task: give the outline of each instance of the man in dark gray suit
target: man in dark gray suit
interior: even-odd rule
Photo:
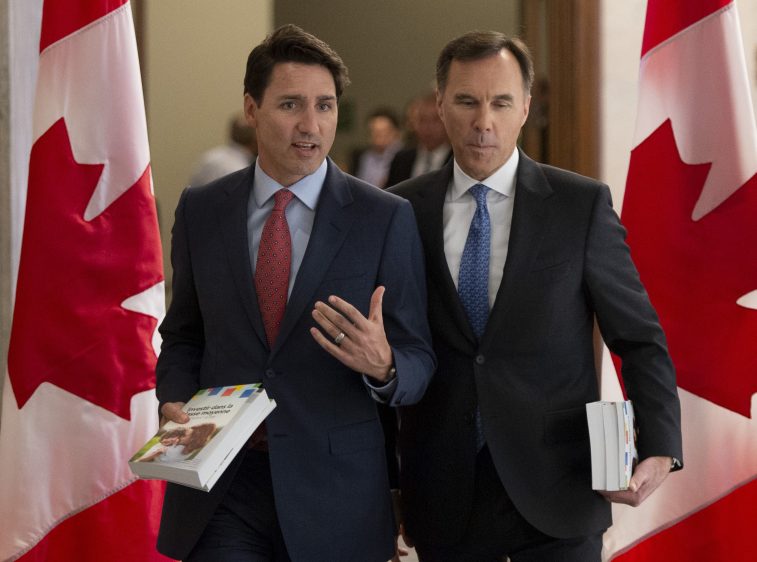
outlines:
[[[416,402],[424,393],[435,365],[426,317],[422,248],[409,203],[341,172],[327,156],[335,136],[338,100],[347,81],[346,68],[336,53],[320,40],[291,25],[276,30],[249,54],[244,84],[244,107],[248,122],[256,129],[259,154],[254,166],[183,193],[177,209],[172,241],[173,300],[160,330],[164,341],[157,369],[157,392],[163,416],[181,423],[189,419],[179,408],[200,388],[261,382],[278,405],[265,422],[267,433],[258,431],[209,493],[175,485],[167,486],[158,545],[160,552],[190,562],[354,562],[386,562],[394,553],[394,526],[383,439],[375,401],[397,406]]]
[[[612,208],[609,189],[600,182],[530,160],[515,144],[528,115],[533,68],[526,46],[497,32],[471,32],[448,43],[437,63],[438,109],[453,147],[454,161],[438,171],[402,183],[391,190],[412,202],[425,248],[430,322],[439,367],[423,400],[400,410],[401,489],[407,539],[415,543],[422,562],[498,561],[506,554],[512,562],[599,561],[602,533],[611,524],[610,501],[639,505],[681,462],[680,410],[674,373],[663,333],[630,256],[624,230]],[[628,491],[599,494],[592,490],[585,403],[599,399],[592,338],[595,316],[606,344],[622,359],[622,377],[638,418],[640,460]]]

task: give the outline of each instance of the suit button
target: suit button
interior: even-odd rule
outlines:
[[[483,355],[477,355],[475,358],[475,362],[479,365],[483,365],[485,362],[485,356]]]
[[[264,374],[266,378],[274,378],[276,377],[276,373],[274,369],[267,369]]]

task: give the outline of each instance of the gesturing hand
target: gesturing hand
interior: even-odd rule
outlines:
[[[309,330],[316,342],[325,350],[342,363],[353,370],[364,374],[383,382],[388,380],[392,362],[392,353],[384,330],[382,310],[382,304],[385,288],[381,285],[374,292],[371,298],[368,318],[364,317],[354,306],[338,297],[330,296],[328,300],[329,305],[319,301],[315,305],[312,315],[321,329],[314,327]]]

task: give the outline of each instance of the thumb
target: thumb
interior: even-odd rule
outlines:
[[[370,303],[369,316],[369,320],[383,325],[382,305],[383,301],[383,296],[385,292],[385,286],[380,286],[375,289],[372,295]]]

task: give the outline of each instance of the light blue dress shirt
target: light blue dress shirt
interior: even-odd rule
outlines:
[[[295,196],[287,207],[285,212],[292,242],[292,256],[288,289],[288,298],[291,292],[304,256],[312,230],[318,201],[327,172],[327,163],[325,159],[319,168],[312,174],[306,176],[288,188]],[[284,187],[267,175],[257,164],[254,169],[252,197],[248,201],[247,221],[248,243],[253,276],[255,272],[258,250],[264,225],[274,206],[273,195]]]

